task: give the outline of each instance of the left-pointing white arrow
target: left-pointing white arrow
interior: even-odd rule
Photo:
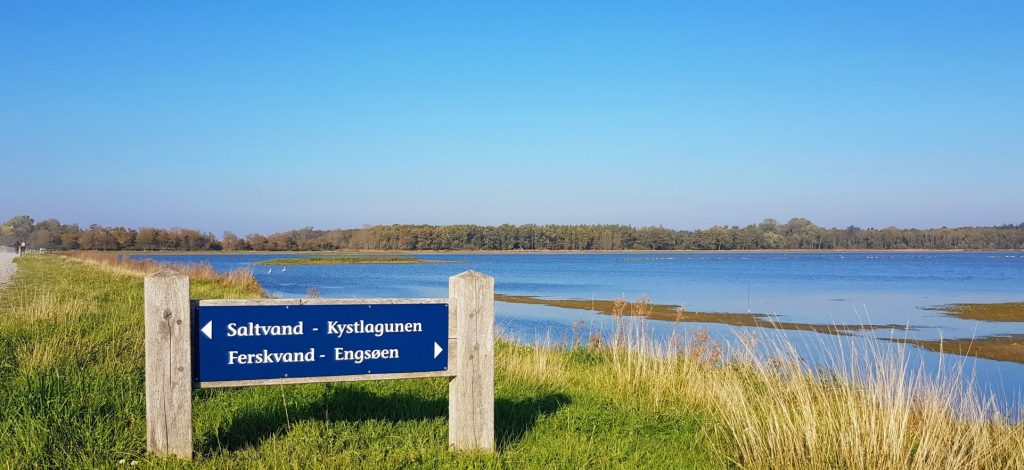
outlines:
[[[212,321],[209,321],[207,324],[202,327],[200,331],[206,335],[209,339],[212,339]]]
[[[434,342],[434,358],[436,359],[443,350],[440,345],[436,342]]]

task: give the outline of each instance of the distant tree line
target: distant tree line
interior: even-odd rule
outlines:
[[[170,229],[90,226],[84,229],[74,224],[62,224],[53,218],[36,223],[29,215],[10,218],[0,228],[0,245],[10,245],[25,240],[31,249],[70,250],[266,250],[273,251],[296,250],[307,251],[328,250],[648,250],[871,249],[958,249],[973,250],[996,249],[1024,249],[1024,223],[995,226],[921,229],[885,228],[822,228],[803,218],[794,218],[783,224],[771,219],[742,227],[716,226],[701,230],[675,230],[662,227],[635,227],[624,225],[513,225],[488,226],[468,225],[387,225],[350,229],[316,230],[310,227],[268,235],[250,234],[242,237],[226,231],[220,240],[211,233],[182,228]]]
[[[36,222],[31,217],[23,215],[8,219],[0,228],[0,245],[7,246],[25,240],[31,249],[66,250],[182,250],[190,251],[201,250],[222,250],[222,245],[213,234],[190,229],[170,229],[148,228],[133,229],[124,227],[105,227],[95,224],[83,229],[76,224],[63,224],[54,218]]]

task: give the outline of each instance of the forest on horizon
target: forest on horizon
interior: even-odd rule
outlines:
[[[745,226],[718,226],[697,230],[678,230],[661,227],[635,227],[627,225],[506,225],[494,226],[466,225],[386,225],[347,229],[320,230],[309,227],[266,235],[256,233],[240,236],[226,231],[219,239],[212,233],[186,228],[106,227],[95,224],[85,228],[51,219],[36,222],[31,216],[21,215],[9,219],[0,226],[0,246],[10,246],[23,241],[32,249],[61,250],[163,250],[186,251],[214,250],[305,251],[341,250],[488,250],[499,251],[522,250],[749,250],[772,249],[957,249],[961,250],[1024,249],[1024,223],[994,226],[917,229],[891,227],[880,229],[850,226],[845,228],[822,228],[803,218],[794,218],[783,224],[771,219]]]

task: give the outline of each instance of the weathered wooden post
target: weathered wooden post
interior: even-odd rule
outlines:
[[[449,388],[449,447],[458,450],[482,450],[491,451],[495,449],[494,426],[494,278],[475,271],[468,271],[449,278],[449,295],[457,312],[455,329],[457,341],[454,353],[457,375],[451,380]]]
[[[189,278],[185,275],[169,270],[164,270],[145,277],[144,283],[146,416],[147,426],[147,448],[150,453],[160,456],[174,456],[191,460],[193,451],[192,438],[192,403],[191,324]]]

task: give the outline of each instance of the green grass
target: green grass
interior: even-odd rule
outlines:
[[[417,258],[407,257],[302,257],[300,258],[280,258],[256,262],[254,265],[330,265],[353,264],[408,264],[431,263],[439,263],[444,261],[425,260]]]
[[[9,287],[0,292],[0,460],[1,466],[71,468],[116,466],[120,460],[140,462],[141,466],[231,468],[276,467],[309,468],[716,468],[728,465],[708,431],[708,414],[701,407],[659,404],[654,396],[641,390],[626,394],[608,375],[608,354],[548,352],[500,341],[496,353],[496,454],[454,453],[447,451],[447,381],[440,379],[258,387],[197,391],[193,396],[195,462],[153,459],[145,455],[142,277],[51,255],[32,255],[18,259],[19,269]],[[253,295],[214,281],[192,281],[194,298],[239,298]],[[556,368],[526,366],[549,356]]]

